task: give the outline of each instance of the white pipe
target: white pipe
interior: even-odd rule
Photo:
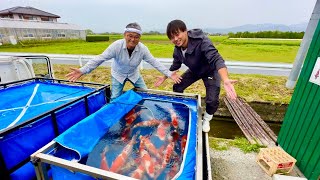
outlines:
[[[26,105],[23,109],[22,111],[16,119],[9,125],[6,127],[8,128],[15,125],[18,121],[22,118],[29,107],[37,92],[39,85],[40,84],[36,84],[35,89],[34,87],[33,93],[28,101]]]
[[[305,33],[299,49],[293,65],[293,67],[286,83],[286,87],[290,89],[293,89],[299,76],[302,66],[311,43],[315,30],[319,22],[320,12],[320,0],[317,0],[312,14]]]

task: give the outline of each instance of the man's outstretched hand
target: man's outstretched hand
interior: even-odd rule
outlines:
[[[75,68],[70,68],[71,70],[72,71],[65,76],[67,77],[69,81],[74,82],[82,76],[83,74],[79,69]]]
[[[174,71],[170,77],[174,82],[175,84],[179,84],[181,81],[182,77],[178,74],[177,75],[177,71]]]
[[[171,79],[173,80],[175,84],[179,84],[181,81],[182,77],[178,74],[177,75],[177,71],[174,71],[170,77],[170,79]],[[160,76],[162,77],[158,77],[156,82],[154,84],[155,87],[159,87],[167,78],[166,76]]]
[[[238,97],[237,96],[234,86],[232,85],[238,81],[234,80],[228,80],[230,79],[227,80],[223,82],[224,84],[224,88],[226,92],[227,97],[233,100],[234,100]]]

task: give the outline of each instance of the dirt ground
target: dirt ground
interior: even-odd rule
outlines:
[[[212,177],[213,180],[272,180],[272,178],[264,172],[256,162],[256,158],[258,153],[250,152],[252,153],[245,153],[241,151],[241,150],[237,148],[231,147],[230,149],[222,151],[218,151],[210,148],[210,150]],[[288,175],[293,176],[299,176],[299,172],[293,171]]]

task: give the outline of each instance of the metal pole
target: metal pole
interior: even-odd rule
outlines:
[[[299,49],[293,65],[293,67],[286,83],[286,87],[290,89],[293,89],[299,76],[301,69],[303,63],[307,53],[310,45],[316,28],[319,22],[320,16],[320,0],[317,0],[312,14],[305,33]]]

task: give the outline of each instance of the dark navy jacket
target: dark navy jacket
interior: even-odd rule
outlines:
[[[187,50],[185,54],[185,59],[182,54],[181,48],[176,46],[174,50],[173,57],[174,58],[173,63],[170,68],[170,71],[178,70],[181,66],[182,63],[186,65],[192,73],[200,78],[211,77],[215,77],[220,83],[220,78],[217,71],[221,68],[226,67],[225,63],[218,51],[213,45],[210,39],[204,34],[202,30],[198,29],[188,30],[188,45]]]

